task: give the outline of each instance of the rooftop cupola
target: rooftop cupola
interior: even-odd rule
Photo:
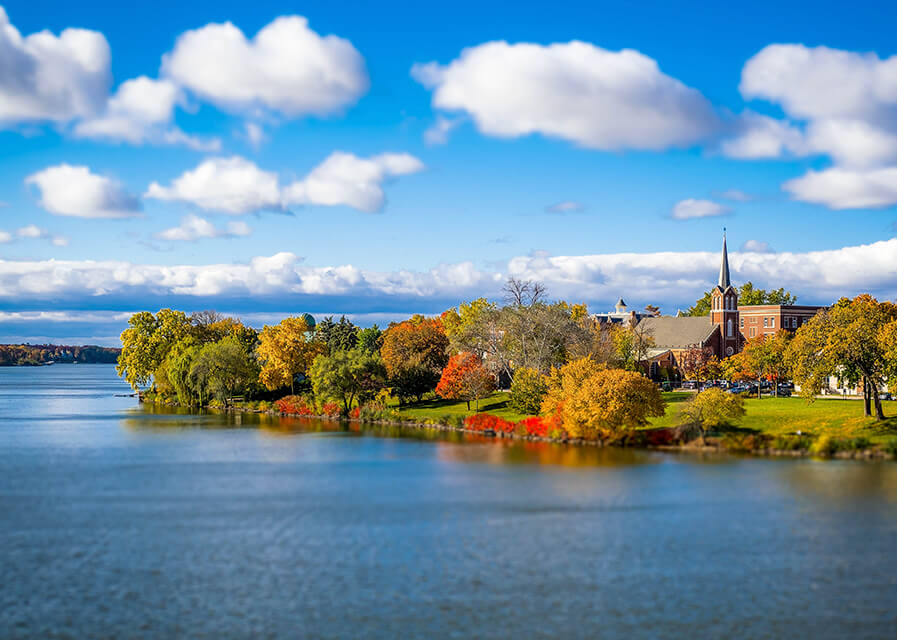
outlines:
[[[618,313],[625,313],[627,309],[627,306],[625,302],[621,297],[617,302],[615,306],[615,311]]]

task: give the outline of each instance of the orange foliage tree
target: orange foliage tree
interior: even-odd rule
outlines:
[[[440,319],[416,315],[406,321],[391,324],[384,334],[380,351],[389,379],[389,383],[401,400],[413,397],[419,399],[427,392],[433,390],[440,378],[441,372],[448,362],[447,350],[449,342]]]
[[[463,352],[451,357],[444,369],[435,390],[440,397],[447,399],[465,400],[469,412],[471,399],[476,402],[475,408],[478,412],[478,400],[495,389],[495,377],[483,365],[481,360],[475,353]]]

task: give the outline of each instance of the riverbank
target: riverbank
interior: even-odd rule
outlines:
[[[806,457],[878,460],[897,459],[897,429],[894,417],[882,423],[844,415],[845,408],[834,403],[848,403],[855,414],[858,408],[855,402],[840,400],[827,400],[809,405],[799,398],[767,398],[747,402],[766,403],[760,408],[748,404],[748,418],[753,410],[756,415],[744,424],[715,432],[702,434],[694,427],[675,423],[682,400],[674,392],[669,395],[666,415],[641,428],[624,431],[605,439],[554,437],[538,428],[532,429],[533,417],[515,413],[507,405],[507,394],[497,393],[480,402],[481,414],[467,413],[466,404],[434,400],[382,410],[355,410],[344,416],[335,405],[324,406],[324,411],[298,407],[286,410],[265,402],[239,402],[227,407],[213,406],[203,410],[237,413],[255,413],[276,416],[454,432],[492,438],[595,447],[612,446],[686,452],[727,453],[781,457]],[[173,407],[178,403],[141,395],[141,401]],[[806,427],[816,413],[827,417],[817,420],[813,429]]]

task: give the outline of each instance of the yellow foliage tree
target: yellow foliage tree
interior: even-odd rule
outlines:
[[[303,317],[287,317],[277,325],[264,327],[259,336],[258,356],[262,366],[259,378],[262,384],[271,391],[289,384],[292,394],[295,375],[306,373],[316,356],[324,352],[325,344],[310,339],[310,328]]]
[[[571,437],[597,438],[606,437],[624,427],[632,427],[645,424],[649,416],[659,417],[664,415],[664,404],[659,390],[653,382],[636,372],[607,368],[586,357],[571,362],[558,369],[554,368],[548,378],[548,391],[542,405],[543,414],[559,416],[561,425]]]

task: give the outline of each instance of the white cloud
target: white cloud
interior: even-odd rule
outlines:
[[[304,178],[281,187],[276,173],[261,170],[253,162],[241,157],[207,159],[196,168],[183,174],[174,180],[169,188],[154,182],[149,187],[144,197],[190,203],[202,209],[233,214],[243,214],[263,210],[281,210],[290,205],[318,205],[327,206],[344,205],[366,212],[374,212],[381,209],[385,202],[384,183],[393,178],[421,171],[425,167],[420,160],[406,153],[385,153],[363,159],[350,153],[336,151],[330,155]]]
[[[740,89],[745,98],[763,99],[780,105],[788,120],[776,120],[758,115],[742,137],[722,144],[724,152],[738,157],[774,157],[788,153],[799,155],[819,154],[830,157],[835,166],[822,171],[812,171],[782,185],[797,200],[822,204],[834,209],[846,209],[887,206],[897,201],[894,179],[897,160],[897,55],[882,60],[878,55],[795,44],[776,44],[767,46],[750,59],[743,68]],[[792,121],[803,123],[801,131]]]
[[[281,210],[277,173],[260,170],[254,163],[239,156],[227,158],[215,158],[204,161],[193,170],[187,171],[173,181],[170,187],[164,187],[154,181],[148,188],[145,197],[169,201],[189,202],[202,209],[236,215],[262,210]]]
[[[109,100],[104,111],[95,117],[83,120],[74,127],[75,136],[140,144],[148,143],[182,145],[201,151],[218,151],[222,145],[219,139],[204,140],[187,134],[176,127],[171,126],[175,106],[183,101],[181,90],[169,80],[156,80],[143,76],[122,83],[115,94]]]
[[[171,241],[194,241],[204,238],[218,238],[241,237],[250,235],[252,230],[244,221],[230,221],[222,228],[217,227],[206,219],[193,215],[189,215],[183,218],[179,226],[167,229],[157,234],[158,238]]]
[[[395,310],[397,301],[418,308],[482,295],[499,296],[501,284],[508,276],[544,281],[552,297],[585,302],[610,301],[622,296],[673,307],[694,301],[717,280],[719,253],[713,252],[626,253],[578,256],[551,256],[541,252],[513,258],[497,270],[481,270],[469,262],[438,265],[426,271],[370,271],[351,265],[313,267],[291,252],[259,257],[243,264],[151,265],[114,261],[0,261],[0,299],[10,310],[36,299],[89,301],[91,309],[110,302],[144,304],[148,298],[179,296],[198,299],[243,300],[257,311],[259,299],[275,300],[282,304],[312,296],[324,296],[328,304],[338,297],[355,304],[364,299],[366,311]],[[883,299],[897,298],[897,238],[866,245],[803,253],[732,252],[729,259],[734,282],[752,281],[759,287],[786,287],[806,303],[823,302],[868,291]]]
[[[751,112],[746,112],[737,119],[733,136],[722,141],[720,146],[723,154],[730,157],[741,159],[779,158],[787,155],[802,156],[809,152],[809,147],[802,131],[790,122],[779,120],[763,115]]]
[[[424,133],[424,139],[425,143],[432,146],[437,145],[442,145],[447,143],[450,133],[463,122],[463,118],[448,118],[442,115],[437,115],[435,122]]]
[[[128,193],[120,183],[111,178],[92,173],[88,167],[60,164],[30,175],[25,180],[26,184],[37,186],[41,193],[39,204],[50,213],[57,215],[91,218],[121,218],[140,215],[140,203],[135,197]]]
[[[560,214],[581,212],[585,210],[585,206],[583,203],[575,201],[562,201],[546,207],[546,212]]]
[[[6,231],[0,231],[0,243],[4,244],[9,243],[13,240],[12,234]]]
[[[750,240],[745,241],[741,247],[741,252],[766,253],[770,253],[774,252],[767,242],[750,239]]]
[[[743,191],[736,189],[730,189],[719,193],[719,197],[728,200],[740,202],[748,202],[753,200],[753,196]]]
[[[462,111],[468,113],[483,134],[504,138],[518,137],[535,133],[567,140],[588,148],[607,150],[632,149],[659,149],[688,146],[704,139],[718,128],[718,118],[709,102],[697,91],[662,73],[654,60],[634,50],[609,51],[584,42],[574,41],[545,46],[527,43],[490,42],[464,50],[458,58],[444,67],[434,63],[413,65],[412,76],[433,91],[433,106],[444,111]]]
[[[672,218],[680,220],[718,216],[726,214],[730,212],[730,208],[710,200],[689,198],[680,201],[675,204],[672,210]]]
[[[255,148],[260,147],[262,143],[266,141],[267,137],[262,127],[256,123],[246,121],[244,129],[244,136],[249,143]]]
[[[58,37],[46,30],[23,37],[11,23],[4,9],[0,5],[0,126],[34,122],[51,122],[64,123],[78,117],[90,116],[98,112],[105,102],[111,78],[109,45],[100,32],[72,28],[64,29]]]
[[[357,101],[367,90],[369,82],[363,58],[348,40],[333,35],[321,36],[309,28],[306,18],[299,16],[278,17],[248,40],[239,28],[230,23],[212,24],[186,32],[179,36],[172,51],[163,56],[162,74],[208,101],[228,111],[246,114],[269,111],[291,118],[312,114],[322,116],[338,112]]]
[[[831,209],[881,208],[897,204],[897,167],[866,170],[835,167],[819,171],[809,171],[802,176],[783,183],[783,189],[789,192],[794,200],[824,205]]]
[[[64,236],[51,234],[48,230],[39,227],[35,225],[31,224],[19,228],[16,232],[17,237],[27,239],[47,239],[55,246],[67,246],[70,240]],[[11,239],[10,234],[6,234]]]
[[[385,195],[382,184],[389,179],[418,172],[424,169],[423,162],[408,153],[386,153],[366,158],[361,158],[350,153],[336,151],[332,153],[324,162],[316,167],[303,179],[286,186],[283,193],[283,200],[289,204],[307,204],[333,206],[345,205],[367,213],[379,211],[385,205]]]

